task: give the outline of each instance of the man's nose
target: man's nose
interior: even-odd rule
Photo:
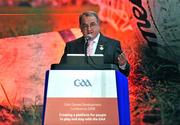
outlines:
[[[92,31],[92,27],[90,26],[88,26],[87,29],[87,31]]]
[[[92,29],[91,26],[88,26],[87,29],[90,30]]]

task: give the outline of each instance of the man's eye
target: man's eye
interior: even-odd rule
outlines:
[[[84,25],[83,27],[87,28],[88,26],[89,25]]]
[[[96,25],[96,23],[91,23],[90,25],[91,27]]]
[[[88,25],[82,25],[83,28],[88,28]]]

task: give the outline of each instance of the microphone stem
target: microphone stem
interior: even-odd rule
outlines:
[[[85,40],[84,48],[85,58],[85,63],[88,64],[88,59],[87,52],[87,48],[88,40]]]

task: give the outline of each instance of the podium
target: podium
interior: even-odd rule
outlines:
[[[54,64],[51,68],[52,70],[47,71],[46,75],[45,90],[44,98],[43,121],[42,119],[43,125],[129,125],[130,123],[129,101],[128,88],[128,82],[126,77],[118,71],[116,66],[107,64],[105,65],[101,65],[101,68],[95,69],[88,65],[83,65],[79,66],[62,64]]]

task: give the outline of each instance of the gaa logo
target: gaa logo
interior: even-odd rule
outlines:
[[[92,85],[88,79],[84,80],[85,79],[77,79],[74,81],[74,85],[77,87],[81,87],[79,86],[84,87],[92,87]]]

